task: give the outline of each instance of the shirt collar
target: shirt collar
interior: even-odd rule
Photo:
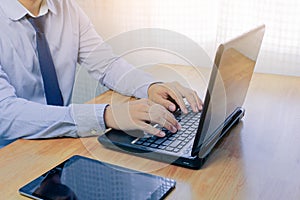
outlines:
[[[51,12],[56,15],[57,13],[57,9],[55,5],[54,4],[53,0],[46,0],[47,3],[45,4],[49,7],[48,8],[50,11]]]
[[[21,19],[26,15],[28,14],[31,15],[29,11],[17,0],[0,0],[2,1],[0,5],[5,13],[7,16],[9,18],[14,21],[17,21]],[[51,13],[57,14],[57,10],[52,0],[44,0],[41,7],[40,14],[38,15],[43,15],[48,13],[48,9]]]

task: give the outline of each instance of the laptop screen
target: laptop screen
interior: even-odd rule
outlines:
[[[213,147],[218,140],[216,138],[220,137],[221,131],[226,124],[230,120],[230,116],[239,108],[241,108],[244,102],[256,62],[263,38],[265,27],[261,26],[239,37],[219,46],[215,59],[215,64],[212,71],[206,95],[203,109],[197,134],[195,138],[192,155],[196,155],[200,152],[202,155],[209,151],[209,146]]]

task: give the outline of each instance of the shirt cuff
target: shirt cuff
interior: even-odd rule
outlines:
[[[77,127],[77,136],[80,137],[98,136],[102,134],[106,131],[106,126],[104,120],[104,112],[108,104],[73,104],[71,105],[72,115],[74,120]]]
[[[160,81],[152,81],[147,83],[146,83],[139,88],[135,91],[134,96],[138,98],[146,98],[150,97],[148,95],[148,91],[149,87],[153,84],[159,83],[163,83]]]

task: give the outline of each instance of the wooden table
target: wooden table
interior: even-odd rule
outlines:
[[[198,170],[191,170],[129,155],[109,150],[99,144],[96,137],[77,139],[61,139],[39,140],[32,141],[28,140],[19,140],[0,150],[0,177],[1,199],[27,199],[18,194],[18,189],[25,184],[71,156],[76,154],[98,159],[102,161],[175,179],[177,183],[176,189],[169,195],[168,199],[260,199],[272,200],[277,199],[300,199],[300,94],[300,78],[275,75],[260,74],[255,73],[245,103],[246,115],[243,121],[230,132],[217,146],[202,169]],[[111,102],[112,92],[107,92],[91,102]],[[204,86],[208,76],[208,70],[204,70],[202,84],[185,82],[189,84],[198,84],[196,90]],[[113,95],[115,101],[124,101],[129,99],[117,95]],[[191,73],[194,69],[186,67],[184,69],[191,77],[198,73]],[[183,67],[173,66],[180,71]],[[172,73],[178,73],[172,67]],[[169,71],[168,65],[164,67]],[[203,97],[203,92],[199,94]]]

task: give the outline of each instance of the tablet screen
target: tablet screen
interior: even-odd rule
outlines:
[[[59,200],[64,199],[89,200],[112,199],[163,199],[175,186],[175,181],[173,180],[120,167],[80,156],[74,156],[59,165],[49,171],[26,185],[19,190],[20,194],[36,199],[44,199]]]

